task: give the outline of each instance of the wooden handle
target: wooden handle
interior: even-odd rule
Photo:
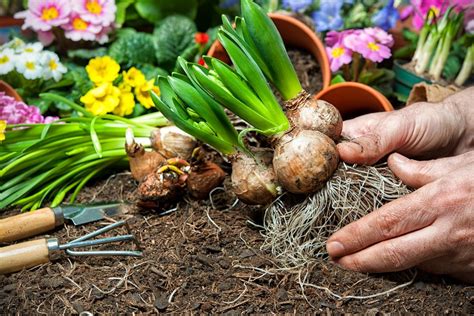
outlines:
[[[0,248],[0,275],[3,274],[14,272],[41,264],[49,262],[49,252],[46,239],[38,239],[40,240],[35,240],[12,245],[6,247]]]
[[[37,235],[38,234],[46,232],[55,228],[57,220],[56,220],[54,211],[50,208],[43,208],[35,211],[25,213],[0,220],[0,243],[10,242]]]

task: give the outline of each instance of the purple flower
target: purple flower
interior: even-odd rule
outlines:
[[[369,28],[365,28],[363,31],[367,34],[374,38],[377,42],[383,45],[390,47],[392,47],[394,43],[394,40],[392,35],[379,28],[373,27]]]
[[[339,0],[321,0],[320,5],[320,10],[313,12],[312,17],[316,26],[316,30],[320,32],[328,31],[333,30],[338,30],[342,28],[344,24],[344,22],[340,14],[340,11],[345,1]]]
[[[330,62],[330,67],[332,72],[335,72],[339,70],[341,66],[345,64],[349,64],[352,60],[352,51],[351,51],[342,45],[342,44],[339,43],[332,47],[326,47],[326,51]]]
[[[394,6],[394,0],[389,0],[386,6],[383,8],[372,17],[372,21],[374,25],[379,27],[385,30],[388,30],[394,27],[400,17],[399,14],[397,10]]]
[[[45,123],[49,123],[60,118],[57,117],[43,117],[40,112],[38,107],[34,106],[29,106],[22,102],[17,101],[13,98],[5,94],[5,92],[0,92],[0,120],[6,121],[7,124],[30,124]]]
[[[365,32],[362,32],[358,34],[351,34],[344,38],[343,41],[344,46],[348,48],[354,52],[361,54],[364,58],[372,61],[378,63],[385,59],[391,57],[391,53],[390,49],[386,46],[377,41],[376,39]]]
[[[307,7],[311,5],[313,1],[311,0],[283,0],[282,6],[288,9],[288,8],[295,12],[304,11]]]

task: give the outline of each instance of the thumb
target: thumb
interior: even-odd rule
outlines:
[[[388,159],[388,166],[396,176],[402,180],[402,182],[411,187],[418,188],[447,175],[457,169],[466,166],[465,165],[474,161],[474,150],[461,155],[450,157],[424,161],[420,161],[409,159],[402,155],[397,153],[391,154]]]
[[[370,165],[375,163],[383,157],[394,150],[396,148],[394,142],[390,137],[383,139],[377,134],[368,134],[352,139],[351,141],[343,142],[337,144],[337,150],[342,160],[348,163],[365,164]]]

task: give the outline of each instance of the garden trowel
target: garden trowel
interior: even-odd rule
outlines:
[[[14,216],[2,219],[0,219],[0,243],[10,242],[22,239],[46,232],[64,224],[65,220],[69,220],[75,225],[80,225],[100,220],[105,217],[109,217],[123,213],[125,204],[121,203],[109,203],[107,204],[75,205],[65,205],[52,208],[44,208]]]

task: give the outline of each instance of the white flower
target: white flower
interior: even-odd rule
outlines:
[[[14,52],[11,48],[7,48],[1,51],[0,52],[0,75],[6,74],[10,72],[14,69],[15,63],[15,59]]]
[[[33,54],[41,52],[43,50],[43,46],[40,42],[36,42],[36,43],[27,44],[20,48],[19,48],[17,52],[19,53],[28,54]]]
[[[41,64],[43,68],[43,77],[45,80],[53,78],[55,81],[59,81],[62,77],[63,74],[67,72],[67,68],[62,64],[60,63],[59,58],[55,53],[47,51],[43,51],[41,58]]]
[[[24,41],[18,38],[14,38],[14,39],[0,46],[0,50],[2,50],[8,48],[13,49],[15,52],[20,49],[24,47],[25,44]]]
[[[16,70],[26,78],[31,80],[36,79],[42,77],[43,69],[39,60],[39,54],[27,53],[29,54],[23,54],[18,57],[16,61]]]

